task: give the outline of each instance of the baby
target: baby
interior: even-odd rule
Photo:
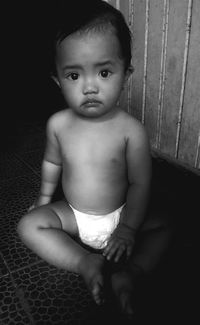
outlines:
[[[117,264],[123,259],[125,267],[111,274],[111,282],[114,292],[118,292],[118,300],[123,311],[127,314],[133,314],[130,295],[133,278],[127,270],[128,264],[133,271],[134,259],[134,248],[137,232],[143,223],[148,197],[151,175],[151,163],[148,139],[144,128],[140,122],[122,110],[118,103],[123,88],[133,70],[131,64],[131,35],[122,14],[106,2],[99,0],[79,1],[79,8],[72,4],[68,11],[60,13],[55,42],[55,66],[53,78],[61,90],[67,104],[67,108],[54,114],[47,122],[47,142],[42,167],[42,177],[39,197],[27,214],[19,221],[18,232],[25,244],[43,259],[59,268],[78,273],[83,277],[96,303],[100,304],[103,299],[104,276],[105,266],[111,263]],[[51,202],[61,171],[64,199],[57,202]]]

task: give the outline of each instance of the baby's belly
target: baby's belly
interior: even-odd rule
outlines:
[[[110,213],[118,208],[123,205],[126,200],[126,195],[128,186],[127,182],[123,179],[119,178],[114,181],[113,180],[91,179],[88,176],[87,179],[72,179],[74,178],[67,179],[63,176],[62,182],[63,190],[66,200],[76,209],[83,212],[97,215]]]

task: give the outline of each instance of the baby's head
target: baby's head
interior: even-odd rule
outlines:
[[[68,36],[72,34],[82,35],[93,32],[98,32],[104,34],[111,30],[115,34],[119,42],[120,51],[119,56],[123,61],[125,70],[126,70],[130,67],[131,59],[131,33],[121,12],[110,5],[106,2],[101,0],[86,0],[82,1],[74,0],[68,5],[67,1],[60,2],[61,6],[59,9],[60,11],[57,16],[56,31],[55,29],[54,39],[53,60],[55,60],[57,46]],[[56,75],[56,69],[54,64],[53,75]]]
[[[130,64],[131,58],[131,37],[129,29],[122,14],[117,10],[106,2],[99,0],[73,0],[72,5],[68,8],[64,6],[58,17],[57,27],[54,39],[54,59],[55,63],[52,77],[60,88],[68,106],[77,114],[85,118],[107,118],[117,111],[117,109],[120,95],[129,76],[132,71]]]

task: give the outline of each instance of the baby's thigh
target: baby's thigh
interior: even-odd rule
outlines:
[[[48,206],[52,209],[59,219],[61,224],[61,228],[68,233],[73,236],[77,236],[78,234],[78,228],[75,216],[72,209],[71,208],[68,204],[67,202],[62,200],[51,204]]]
[[[63,230],[72,235],[77,235],[77,227],[74,215],[70,207],[63,201],[57,202],[41,206],[32,210],[21,219],[18,226],[18,232],[22,234],[22,233],[31,231],[32,232],[37,231],[43,229],[47,229],[51,228],[56,229]]]

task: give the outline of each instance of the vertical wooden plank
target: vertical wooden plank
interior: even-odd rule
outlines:
[[[129,25],[129,0],[108,0],[109,4],[121,11],[128,25]],[[130,91],[130,86],[129,81],[125,86],[120,97],[120,98],[119,102],[122,109],[126,111],[130,112],[130,101],[129,97]]]
[[[165,89],[163,103],[162,129],[161,132],[161,141],[160,148],[162,152],[171,156],[175,158],[176,146],[177,126],[179,113],[180,103],[181,90],[182,86],[182,74],[184,62],[184,58],[185,40],[187,19],[188,9],[188,0],[176,0],[170,1],[169,16],[169,22],[168,37],[166,59],[166,74]]]
[[[198,142],[196,155],[195,160],[195,168],[200,169],[200,129],[199,131]]]
[[[150,1],[148,0],[146,0],[145,19],[145,33],[144,52],[144,64],[143,79],[143,83],[142,102],[142,122],[144,125],[145,121],[146,105],[146,101],[147,77],[147,65],[148,47],[149,28],[149,15]]]
[[[116,7],[119,11],[120,9],[120,0],[116,0]]]
[[[142,0],[140,1],[134,0],[133,5],[133,20],[132,35],[133,39],[132,52],[132,62],[134,70],[132,77],[132,83],[131,106],[131,112],[137,119],[142,120],[142,109],[143,87],[144,63],[144,59],[145,37],[145,20],[146,4],[146,0]]]
[[[114,7],[116,8],[116,0],[109,0],[106,2],[110,2],[108,3],[110,4]],[[104,1],[105,1],[106,0],[104,0]]]
[[[132,97],[133,79],[133,75],[131,74],[128,80],[128,89],[127,93],[128,107],[128,111],[131,115],[132,111]],[[129,0],[128,17],[128,22],[129,28],[131,32],[131,36],[132,34],[133,29],[134,15],[134,0]],[[131,65],[133,65],[133,61],[131,59]],[[133,42],[133,39],[132,40]]]
[[[145,123],[150,138],[150,142],[153,147],[156,147],[157,127],[158,106],[159,92],[160,70],[160,66],[162,54],[162,40],[163,34],[162,29],[163,25],[164,1],[156,0],[151,0],[149,10],[149,24],[148,47],[147,66],[146,89],[146,102],[145,119]]]
[[[133,35],[132,62],[135,70],[133,75],[123,93],[121,98],[120,103],[124,109],[129,111],[137,118],[145,123],[150,139],[152,148],[157,149],[161,156],[165,156],[177,161],[178,164],[193,167],[200,170],[200,56],[200,0],[143,0],[139,1],[135,0],[109,0],[110,3],[122,11],[131,29]],[[190,32],[190,11],[192,7],[192,16],[191,35]]]
[[[160,73],[159,85],[158,106],[157,122],[156,131],[156,148],[160,148],[161,138],[162,125],[163,107],[163,103],[165,87],[166,67],[166,59],[167,45],[168,31],[169,11],[169,0],[164,0],[163,20],[162,31],[162,48],[161,52]]]
[[[183,110],[183,105],[185,90],[186,78],[187,74],[188,56],[190,41],[191,28],[192,12],[192,8],[193,0],[188,0],[188,11],[187,15],[186,32],[185,40],[184,57],[182,73],[182,80],[180,98],[179,111],[177,125],[176,143],[175,154],[175,158],[179,157],[178,156],[179,145],[180,139],[180,133],[182,120]]]
[[[178,159],[194,167],[198,168],[199,151],[200,141],[200,74],[200,4],[199,0],[193,0],[192,16],[191,33],[189,47],[188,59],[187,74],[185,90],[184,99],[183,113],[181,127],[180,142],[179,146]]]
[[[127,23],[128,25],[129,23],[129,19],[128,21],[129,13],[129,0],[124,0],[122,1],[118,0],[118,1],[116,0],[116,8],[121,11]],[[128,84],[127,82],[122,92],[120,99],[120,105],[124,111],[129,111],[128,96]]]
[[[131,114],[131,105],[132,81],[132,77],[131,75],[125,86],[120,99],[120,104],[123,109]],[[122,0],[118,2],[120,3],[116,3],[117,7],[122,13],[128,25],[131,32],[132,32],[132,23],[133,19],[131,10],[132,6],[133,0]]]
[[[122,13],[128,25],[129,25],[129,1],[131,0],[121,0],[117,2],[116,3],[116,8],[120,10]]]

